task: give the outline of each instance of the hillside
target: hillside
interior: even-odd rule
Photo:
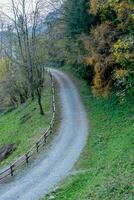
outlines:
[[[7,156],[8,157],[0,162],[0,167],[2,167],[8,165],[12,162],[17,158],[21,156],[33,146],[43,133],[48,127],[52,117],[51,106],[52,106],[51,101],[52,96],[51,89],[51,82],[49,77],[47,77],[47,82],[43,92],[42,99],[43,109],[45,109],[45,115],[40,115],[37,100],[31,101],[30,99],[25,103],[21,105],[16,109],[10,110],[0,115],[0,144],[1,150],[5,145],[10,144],[14,145],[16,149],[15,151],[11,152],[11,154]]]
[[[76,83],[80,90],[81,96],[85,103],[86,109],[88,113],[89,125],[89,133],[88,140],[80,159],[75,166],[73,172],[74,175],[70,175],[58,188],[55,192],[49,195],[45,199],[51,199],[51,197],[56,200],[85,200],[89,199],[94,200],[101,200],[99,199],[108,200],[133,200],[134,196],[133,185],[134,187],[134,162],[133,158],[134,142],[133,144],[134,138],[134,110],[133,101],[128,101],[124,104],[118,105],[114,98],[109,99],[109,101],[103,99],[97,99],[93,97],[89,91],[87,83],[83,81],[77,79]]]

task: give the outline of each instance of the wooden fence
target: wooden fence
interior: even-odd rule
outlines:
[[[31,158],[37,153],[38,153],[40,148],[44,146],[45,146],[47,139],[51,133],[55,122],[55,116],[56,108],[55,99],[55,95],[54,80],[52,75],[49,71],[48,74],[50,75],[51,81],[52,97],[52,118],[48,128],[44,133],[37,141],[32,148],[28,151],[22,156],[19,158],[6,169],[1,172],[0,173],[0,182],[1,182],[8,177],[13,176],[14,176],[15,172],[16,170],[17,172],[17,169],[25,164],[27,164],[29,163]]]

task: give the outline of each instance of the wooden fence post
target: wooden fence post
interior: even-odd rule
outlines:
[[[12,165],[11,164],[10,169],[11,176],[13,176],[14,172],[14,168],[13,170],[14,165]]]
[[[46,144],[47,138],[45,133],[44,138],[44,146]]]
[[[50,135],[52,132],[52,124],[50,124]]]
[[[36,149],[38,153],[39,150],[39,142],[36,142]]]
[[[30,155],[29,157],[27,152],[25,156],[26,156],[26,162],[28,165],[29,161]]]

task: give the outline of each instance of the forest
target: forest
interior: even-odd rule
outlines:
[[[134,77],[134,4],[133,0],[121,0],[117,1],[107,0],[90,0],[92,1],[84,0],[77,1],[75,0],[69,0],[65,2],[63,11],[64,27],[66,33],[63,41],[62,46],[65,50],[64,56],[65,58],[64,63],[77,73],[80,77],[86,79],[91,87],[93,95],[107,97],[114,93],[120,102],[125,100],[126,96],[130,95],[130,99],[133,95]]]
[[[49,23],[49,31],[45,35],[41,33],[43,25],[41,23],[42,18],[41,13],[41,3],[36,5],[33,11],[33,16],[25,16],[27,11],[26,6],[22,8],[23,12],[16,12],[17,7],[14,5],[13,19],[10,19],[10,16],[6,16],[8,20],[15,23],[15,28],[18,35],[14,34],[14,26],[12,23],[8,23],[1,18],[1,49],[0,72],[2,87],[0,87],[1,93],[0,101],[17,106],[18,103],[23,103],[30,95],[33,99],[35,94],[40,102],[43,71],[42,65],[45,63],[47,65],[55,63],[55,66],[62,66],[71,68],[80,77],[86,79],[92,91],[93,95],[107,97],[112,94],[116,95],[120,102],[125,100],[126,96],[133,97],[134,71],[134,11],[133,0],[112,1],[98,0],[88,1],[86,0],[74,1],[67,0],[69,1],[63,1],[60,8],[55,8],[55,13],[54,13],[56,20]],[[43,114],[43,111],[40,104],[41,113]],[[35,67],[38,63],[38,71]],[[26,69],[28,65],[33,67]],[[40,44],[44,48],[39,48]],[[31,22],[26,18],[30,18]],[[51,49],[51,45],[53,45],[53,49]],[[2,97],[6,95],[6,99]],[[17,80],[14,79],[18,76]],[[28,27],[30,22],[30,28]],[[21,73],[21,79],[19,77]],[[36,69],[37,71],[33,73]]]

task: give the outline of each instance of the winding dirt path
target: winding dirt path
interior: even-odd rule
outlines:
[[[76,88],[70,79],[63,73],[56,70],[51,70],[52,74],[59,83],[60,87],[61,109],[62,120],[59,128],[58,133],[55,137],[50,148],[47,153],[43,154],[24,172],[19,173],[14,179],[14,181],[9,183],[0,185],[0,200],[39,200],[42,196],[50,191],[62,180],[67,176],[73,167],[76,162],[79,158],[81,152],[86,142],[88,130],[88,124],[85,110],[80,98],[78,92]]]

